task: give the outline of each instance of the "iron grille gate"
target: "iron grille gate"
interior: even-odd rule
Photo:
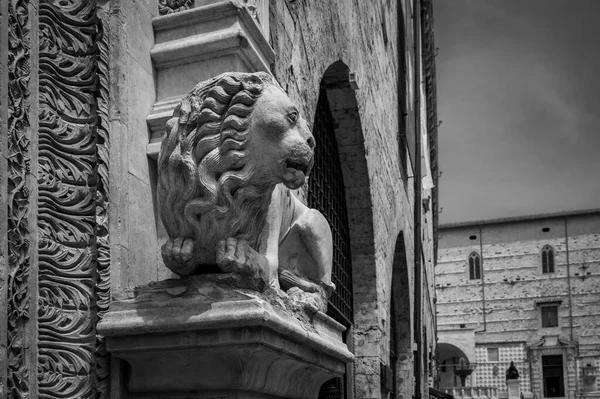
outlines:
[[[348,328],[353,322],[353,301],[351,263],[349,232],[343,178],[334,130],[333,119],[328,103],[325,91],[321,91],[318,101],[314,123],[313,132],[317,145],[315,151],[315,161],[308,186],[308,205],[312,208],[319,210],[326,218],[332,230],[333,244],[333,255],[332,280],[336,287],[329,300],[327,314]],[[330,380],[323,384],[319,394],[319,399],[340,399],[346,397],[345,390],[346,374],[344,377]]]
[[[313,129],[313,134],[317,143],[315,151],[315,160],[308,186],[308,206],[318,210],[324,215],[332,229],[334,251],[333,252],[333,261],[332,280],[336,287],[329,300],[328,313],[331,317],[347,327],[353,323],[353,302],[350,247],[344,183],[334,131],[332,115],[328,103],[326,93],[321,91],[318,102]]]

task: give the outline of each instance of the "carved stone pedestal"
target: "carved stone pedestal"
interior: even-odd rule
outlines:
[[[520,380],[518,379],[510,379],[506,381],[508,394],[508,399],[521,399],[520,384]]]
[[[114,302],[98,329],[106,337],[107,349],[113,356],[125,360],[131,368],[127,389],[129,397],[136,398],[316,398],[322,383],[343,373],[347,362],[352,362],[353,356],[341,340],[342,326],[321,312],[310,311],[310,306],[302,306],[281,292],[270,289],[263,293],[244,288],[245,282],[231,275],[206,275],[190,277],[184,280],[168,280],[148,285],[124,294]]]

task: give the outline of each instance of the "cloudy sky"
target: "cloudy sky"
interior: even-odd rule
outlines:
[[[439,131],[440,168],[443,172],[440,182],[440,221],[444,223],[594,208],[600,207],[600,0],[434,0],[436,45],[440,50],[437,58],[438,112],[442,124]]]

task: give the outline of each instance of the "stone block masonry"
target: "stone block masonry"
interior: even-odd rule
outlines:
[[[513,360],[522,374],[521,390],[530,391],[539,396],[544,389],[542,357],[560,354],[564,357],[562,374],[565,396],[578,397],[596,391],[596,385],[583,383],[582,368],[588,364],[595,364],[600,358],[600,272],[600,210],[585,211],[466,223],[444,226],[441,231],[439,263],[436,269],[436,288],[438,299],[438,325],[441,343],[448,336],[466,329],[475,330],[473,342],[462,342],[466,348],[476,346],[478,367],[475,373],[476,384],[490,384],[504,390],[503,383],[491,371],[496,365],[501,370],[508,361]],[[470,279],[468,257],[473,251],[481,255],[482,279]],[[487,351],[500,349],[500,360],[488,360]]]

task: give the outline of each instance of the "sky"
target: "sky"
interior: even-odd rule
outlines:
[[[439,52],[436,59],[439,127],[440,201],[440,223],[447,223],[596,208],[600,208],[600,21],[600,0],[433,0],[435,23],[435,39]]]

